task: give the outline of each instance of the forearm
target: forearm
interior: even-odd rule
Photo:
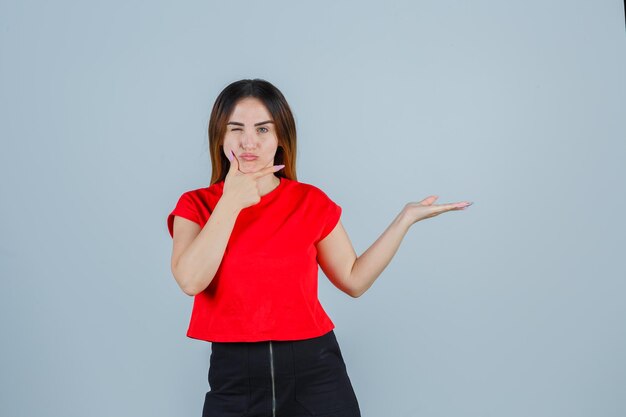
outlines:
[[[411,224],[405,215],[403,211],[397,216],[377,240],[362,254],[356,259],[350,275],[350,281],[353,285],[355,296],[358,297],[368,290],[374,282],[390,262],[399,247]]]
[[[175,268],[179,283],[184,292],[189,295],[196,295],[208,287],[215,275],[220,265],[237,218],[240,210],[222,198],[217,203],[207,222],[198,235],[181,256]]]

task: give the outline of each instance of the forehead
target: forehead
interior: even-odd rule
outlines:
[[[258,122],[272,119],[271,115],[263,103],[258,98],[248,97],[237,102],[237,103],[228,121],[232,121],[245,123],[246,122]]]

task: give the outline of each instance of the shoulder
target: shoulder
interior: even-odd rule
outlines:
[[[222,180],[221,182],[215,183],[207,187],[196,188],[183,192],[181,198],[189,201],[200,202],[209,202],[217,200],[220,198],[223,192],[223,186],[224,184]]]
[[[321,188],[315,185],[309,183],[290,180],[291,188],[302,198],[303,198],[323,203],[327,202],[331,200],[327,193]]]
[[[291,190],[299,193],[306,194],[318,194],[323,191],[321,189],[312,184],[291,179],[287,179],[288,185]]]

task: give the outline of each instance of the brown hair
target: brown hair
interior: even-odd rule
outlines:
[[[284,168],[275,173],[276,176],[297,180],[296,171],[296,128],[294,118],[289,106],[282,93],[273,85],[267,81],[260,79],[244,79],[230,84],[218,95],[211,113],[208,130],[209,147],[212,169],[211,184],[224,180],[229,169],[230,163],[223,151],[223,141],[226,131],[226,125],[238,101],[244,98],[251,97],[259,99],[265,106],[273,119],[277,134],[278,146],[274,160],[274,165],[285,164]]]

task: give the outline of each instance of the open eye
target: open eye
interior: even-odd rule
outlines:
[[[258,129],[262,129],[266,130],[261,132],[261,133],[265,133],[269,131],[270,130],[265,127],[261,127]]]

